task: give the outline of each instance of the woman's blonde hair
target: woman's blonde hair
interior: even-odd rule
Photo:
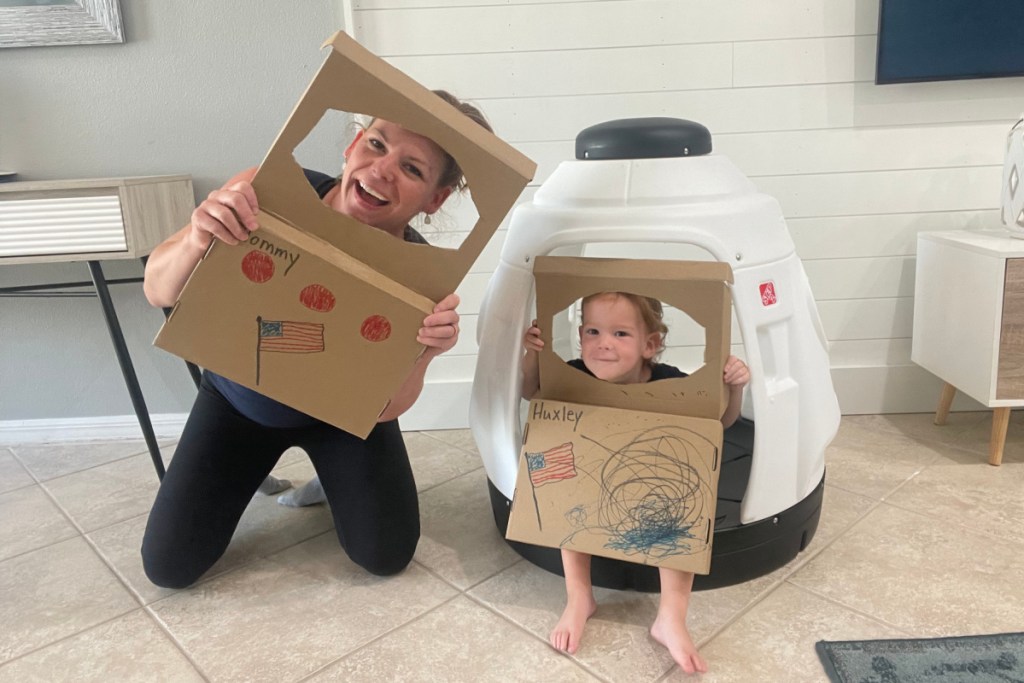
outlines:
[[[668,328],[663,319],[664,315],[662,302],[654,298],[637,295],[629,292],[613,291],[606,291],[589,295],[583,298],[581,305],[581,316],[587,304],[596,299],[604,297],[613,297],[626,299],[640,315],[641,322],[647,334],[657,334],[655,355],[648,363],[656,361],[660,355],[664,351]]]
[[[450,187],[453,191],[460,192],[465,188],[466,184],[462,169],[454,158],[445,150],[438,145],[442,152],[444,165],[438,180],[438,187]],[[457,110],[488,131],[494,133],[493,129],[478,107],[460,100],[446,90],[436,89],[431,91]],[[373,118],[366,125],[364,129],[369,129],[377,118]]]
[[[476,106],[460,100],[446,90],[439,89],[431,91],[436,95],[473,121],[493,134],[493,129],[482,113]],[[450,187],[456,191],[462,191],[465,187],[465,181],[462,170],[454,158],[447,151],[442,148],[445,164],[443,171],[438,182],[438,187]]]

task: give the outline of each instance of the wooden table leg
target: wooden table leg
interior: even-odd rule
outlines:
[[[937,425],[945,425],[949,414],[951,405],[956,393],[956,389],[951,383],[945,383],[941,395],[934,422]]]
[[[1001,465],[1001,463],[1011,410],[1010,408],[994,408],[992,418],[992,429],[989,453],[989,464],[995,466]]]

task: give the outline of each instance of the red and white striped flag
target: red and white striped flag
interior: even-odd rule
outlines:
[[[259,320],[259,339],[258,350],[266,352],[301,353],[311,353],[324,351],[324,325],[315,323],[284,321],[269,321]]]
[[[538,487],[551,482],[572,478],[577,475],[574,462],[573,444],[569,442],[543,452],[535,453],[526,453],[528,470],[533,486]]]

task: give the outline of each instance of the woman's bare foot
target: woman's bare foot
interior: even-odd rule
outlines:
[[[585,623],[596,610],[596,602],[591,594],[576,598],[569,597],[562,615],[549,637],[549,641],[555,649],[574,655],[579,646]]]
[[[668,649],[673,659],[685,673],[704,672],[708,671],[706,662],[700,655],[688,631],[685,621],[685,613],[674,611],[660,610],[650,632],[653,638]]]

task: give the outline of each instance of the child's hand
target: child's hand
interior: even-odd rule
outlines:
[[[458,295],[453,293],[446,297],[434,307],[433,312],[425,318],[417,336],[417,341],[428,347],[426,353],[431,356],[436,356],[449,350],[457,343],[459,334],[459,315],[455,309],[460,302]]]
[[[536,319],[532,321],[531,326],[525,334],[523,343],[527,351],[531,351],[540,352],[545,345],[541,339],[541,331],[537,324],[537,320]]]
[[[732,387],[736,386],[741,387],[746,385],[750,379],[749,367],[740,359],[734,356],[729,356],[725,364],[723,374],[723,379],[726,384]]]

